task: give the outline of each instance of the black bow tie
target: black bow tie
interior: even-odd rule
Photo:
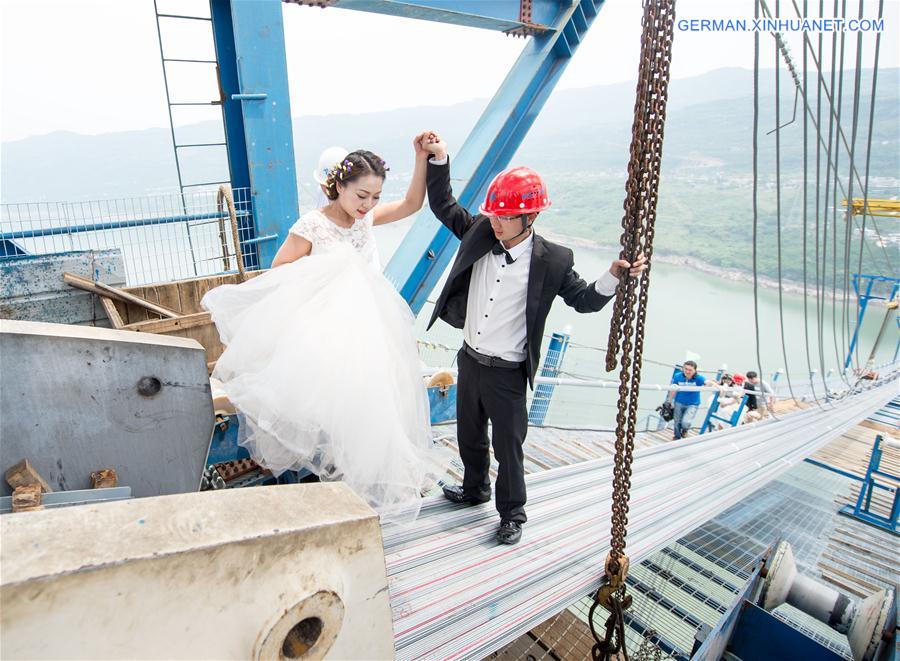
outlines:
[[[506,264],[508,265],[514,263],[515,260],[505,248],[498,242],[492,249],[492,254],[497,255],[505,254]]]

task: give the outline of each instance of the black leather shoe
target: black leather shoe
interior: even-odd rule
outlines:
[[[476,493],[468,492],[461,486],[443,486],[443,492],[445,497],[452,502],[462,504],[480,504],[490,501],[490,491],[483,493]]]
[[[500,544],[513,545],[517,544],[520,540],[522,535],[522,524],[516,521],[502,520],[496,535],[497,539]]]

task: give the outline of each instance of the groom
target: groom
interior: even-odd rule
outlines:
[[[526,493],[523,463],[523,444],[527,431],[526,380],[531,386],[538,366],[545,322],[556,295],[580,313],[598,312],[613,297],[619,278],[628,269],[633,278],[646,268],[642,255],[633,265],[618,259],[595,283],[587,284],[574,270],[573,251],[536,235],[531,228],[540,212],[550,207],[549,194],[539,175],[528,168],[512,168],[500,173],[491,183],[478,215],[473,216],[452,197],[447,144],[434,133],[422,145],[432,154],[427,165],[427,192],[432,213],[462,242],[429,324],[429,329],[439,316],[452,326],[463,329],[465,341],[458,355],[457,419],[458,443],[465,470],[462,486],[444,486],[444,496],[455,503],[476,504],[491,500],[489,447],[492,443],[499,466],[496,487],[496,506],[502,520],[496,536],[500,544],[518,544],[526,518]],[[488,419],[492,424],[492,439],[487,438]]]

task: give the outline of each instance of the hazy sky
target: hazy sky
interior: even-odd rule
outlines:
[[[10,140],[61,130],[92,134],[169,125],[152,0],[0,0],[2,31],[2,77],[0,83],[0,138]],[[283,5],[293,115],[359,112],[417,105],[446,104],[492,95],[525,43],[496,32],[340,10]],[[639,42],[641,5],[640,0],[609,0],[558,85],[559,90],[634,79]],[[752,67],[752,34],[676,32],[673,59],[673,77],[689,77],[723,66]],[[185,27],[167,24],[165,45],[167,57],[213,57],[209,23],[192,21]],[[209,100],[215,93],[212,69],[204,65],[169,65],[173,100]],[[751,0],[677,0],[678,18],[750,18],[754,12]],[[885,26],[881,66],[898,66],[898,18],[900,0],[885,0]],[[160,12],[208,13],[208,3],[201,0],[159,0]],[[177,125],[214,118],[216,109],[178,110]],[[865,17],[877,16],[877,1],[865,0]],[[871,49],[864,50],[864,66],[872,66]],[[848,14],[856,15],[858,2],[848,1]],[[800,54],[799,40],[793,35],[794,53]],[[865,42],[874,43],[874,35],[867,35]]]

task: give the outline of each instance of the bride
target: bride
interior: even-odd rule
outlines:
[[[412,314],[407,304],[380,272],[372,227],[405,218],[422,208],[425,193],[426,145],[432,134],[424,133],[414,139],[415,171],[404,200],[378,205],[387,169],[379,156],[364,150],[353,151],[333,167],[325,183],[329,204],[304,214],[293,226],[273,262],[273,269],[240,285],[224,285],[208,292],[202,300],[227,347],[213,371],[240,414],[240,441],[258,463],[278,474],[287,470],[308,469],[324,480],[343,480],[377,510],[385,520],[407,522],[417,517],[421,493],[439,472],[439,455],[432,445],[427,395],[421,377]]]

